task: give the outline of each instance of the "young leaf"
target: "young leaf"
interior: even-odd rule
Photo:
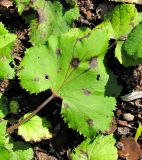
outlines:
[[[35,141],[33,142],[41,141],[43,139],[49,139],[53,136],[52,135],[49,131],[49,129],[50,125],[48,121],[47,122],[44,118],[40,118],[40,117],[36,115],[27,122],[26,122],[20,126],[19,125],[18,131],[18,135],[21,135],[25,140],[26,141]],[[25,114],[23,118],[27,117],[30,114]]]
[[[134,59],[137,60],[142,59],[142,22],[137,26],[135,27],[129,35],[127,40],[125,41],[123,45],[123,49],[126,54],[130,56]]]
[[[59,38],[54,37],[50,37],[48,41],[48,46],[43,46],[35,47],[28,49],[25,56],[21,62],[20,67],[21,69],[18,74],[19,79],[21,84],[24,88],[32,93],[38,93],[42,91],[50,88],[52,92],[63,99],[62,107],[62,111],[61,111],[65,121],[68,122],[70,127],[77,130],[85,136],[94,136],[97,130],[104,130],[108,128],[110,124],[113,115],[113,111],[115,103],[115,99],[113,97],[109,97],[110,95],[119,93],[119,90],[112,93],[109,89],[109,76],[105,68],[104,63],[104,56],[107,50],[109,37],[106,28],[101,28],[90,31],[91,30],[82,31],[78,29],[73,29],[69,32],[63,35]]]
[[[5,79],[12,79],[15,75],[14,69],[9,65],[10,63],[13,59],[11,55],[11,51],[14,43],[16,39],[16,35],[11,33],[7,33],[9,32],[7,31],[2,23],[0,23],[0,78]]]
[[[32,160],[33,158],[33,152],[32,148],[28,144],[21,142],[13,142],[11,138],[7,135],[6,131],[6,127],[7,123],[5,120],[1,120],[3,121],[0,121],[0,131],[1,129],[0,136],[0,159],[3,160]]]
[[[115,145],[115,140],[112,135],[108,135],[110,136],[99,136],[92,142],[88,139],[81,143],[74,151],[76,153],[72,153],[71,155],[71,159],[74,160],[117,160],[118,156],[117,154],[117,150],[114,145]]]
[[[142,127],[141,123],[139,123],[139,127],[137,129],[135,137],[135,140],[136,142],[141,135],[142,133]]]

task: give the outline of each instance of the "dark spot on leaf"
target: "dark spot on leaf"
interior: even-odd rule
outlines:
[[[89,126],[93,126],[94,125],[94,121],[92,119],[88,119],[87,122]]]
[[[69,107],[69,105],[65,103],[63,104],[64,108],[64,109],[68,109]]]
[[[89,64],[90,64],[90,68],[94,68],[97,67],[97,57],[93,57],[92,59],[91,57]]]
[[[58,49],[57,47],[56,52],[57,56],[60,56],[61,55],[59,47]]]
[[[39,55],[38,58],[39,60]]]
[[[34,80],[35,81],[39,81],[40,80],[39,77],[35,77]]]
[[[47,74],[45,74],[45,79],[49,79],[49,78]]]
[[[82,37],[77,39],[78,42],[79,40],[79,42],[83,40],[84,39],[89,38],[90,34],[89,32],[88,34]]]
[[[57,69],[58,74],[60,71],[61,71],[61,67]]]
[[[76,69],[78,66],[80,62],[78,58],[74,58],[70,61],[72,62],[70,63],[73,68]]]
[[[44,10],[41,8],[37,8],[36,10],[38,14],[38,20],[39,24],[40,24],[44,23],[45,19],[45,17]]]
[[[100,78],[100,75],[97,75],[97,80],[101,79]]]
[[[86,89],[82,89],[83,93],[85,96],[89,96],[91,92],[90,91]]]

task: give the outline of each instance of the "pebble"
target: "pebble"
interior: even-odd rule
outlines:
[[[133,115],[130,113],[127,113],[123,114],[123,116],[124,120],[129,121],[133,121],[134,119],[134,115]]]

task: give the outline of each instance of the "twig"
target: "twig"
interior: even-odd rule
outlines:
[[[35,110],[29,115],[25,118],[21,120],[17,123],[15,125],[11,126],[7,129],[7,133],[9,134],[13,133],[15,129],[16,129],[21,125],[26,122],[30,119],[42,109],[56,96],[53,94],[45,101]]]

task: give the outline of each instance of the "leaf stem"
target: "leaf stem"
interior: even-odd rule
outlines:
[[[53,93],[47,100],[46,98],[46,102],[45,100],[39,107],[36,108],[38,109],[36,109],[30,114],[25,118],[21,120],[17,123],[15,125],[11,126],[7,129],[7,133],[9,134],[13,133],[15,129],[16,129],[21,125],[29,120],[42,109],[55,97],[56,97]]]

